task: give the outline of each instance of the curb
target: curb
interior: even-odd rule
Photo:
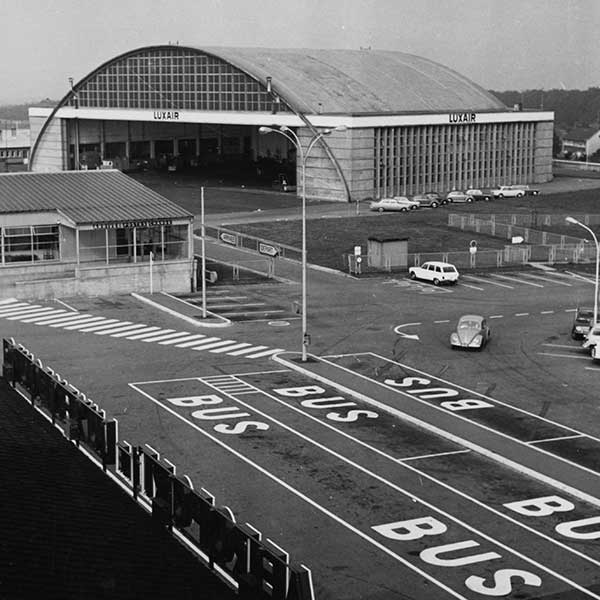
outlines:
[[[231,326],[231,321],[225,319],[225,322],[208,322],[188,316],[178,312],[150,299],[133,292],[130,294],[138,300],[182,320],[199,327],[216,328],[221,328]],[[197,307],[164,292],[160,293],[172,299],[183,303],[197,311]],[[223,317],[210,313],[212,318],[215,319],[224,320]]]

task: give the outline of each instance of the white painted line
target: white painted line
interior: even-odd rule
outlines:
[[[117,333],[112,334],[111,337],[118,338],[126,337],[130,335],[135,332],[135,333],[139,333],[146,332],[149,330],[148,326],[145,324],[137,324],[134,331],[128,330]]]
[[[66,320],[72,318],[74,314],[79,314],[77,313],[73,313],[69,311],[63,311],[61,315],[52,316],[46,317],[40,317],[29,319],[22,322],[32,322],[41,325],[49,323],[53,323]],[[85,316],[91,316],[90,314]]]
[[[470,275],[462,275],[462,278],[465,278],[471,281],[476,281],[482,283],[486,283],[492,285],[509,289],[514,289],[514,287],[512,286],[496,282],[486,278],[481,278]]]
[[[540,284],[528,281],[521,278],[512,277],[495,273],[490,275],[501,279],[515,282],[539,288],[543,288],[544,286]]]
[[[280,348],[276,348],[274,349],[262,351],[254,354],[250,354],[249,353],[248,358],[260,358],[268,356],[284,351],[284,349]]]
[[[424,459],[441,457],[442,456],[447,456],[457,454],[468,453],[472,451],[469,449],[465,449],[461,450],[451,451],[418,456],[403,458],[394,459],[399,463],[403,463],[409,461]]]
[[[48,325],[53,328],[58,328],[62,327],[66,324],[73,324],[78,322],[82,322],[91,318],[93,318],[93,315],[87,314],[76,314],[76,316],[66,317],[51,320],[44,323],[46,325]],[[36,320],[35,324],[40,324],[40,321]],[[75,315],[71,311],[70,315]]]
[[[7,320],[19,320],[24,319],[29,317],[42,316],[48,316],[61,314],[65,315],[65,311],[63,309],[49,308],[43,308],[39,309],[35,309],[26,311],[15,316],[6,317]]]
[[[563,281],[559,281],[555,278],[547,277],[540,276],[527,273],[522,273],[521,276],[549,282],[554,284],[563,286],[572,287],[572,284]]]
[[[545,343],[540,344],[543,346],[552,347],[562,348],[577,349],[581,349],[581,346],[569,345],[561,344]]]
[[[551,310],[547,310],[545,311],[541,311],[540,314],[554,314],[555,311]]]
[[[268,309],[266,310],[251,311],[233,312],[226,312],[227,317],[235,316],[248,315],[252,315],[260,313],[266,313],[270,314],[275,313],[283,313],[287,311],[284,309]]]
[[[525,316],[529,316],[530,313],[526,312],[524,313],[515,313],[514,317],[515,316],[518,317]]]
[[[600,368],[596,367],[583,367],[587,370],[598,371],[600,371]]]
[[[502,318],[505,316],[501,315],[492,315],[487,318],[491,319],[495,319]]]
[[[591,357],[587,356],[581,356],[573,354],[568,355],[562,354],[547,353],[541,352],[536,353],[540,355],[552,357],[561,358],[577,359],[581,360],[581,359],[589,361]]]
[[[575,312],[578,310],[575,308],[573,309],[565,309],[564,312],[568,313]]]
[[[249,297],[247,296],[221,296],[217,298],[207,298],[207,302],[217,301],[228,300],[243,300]]]
[[[6,299],[0,300],[0,305],[11,304],[13,304],[17,302],[17,299],[15,298],[10,298]]]
[[[26,303],[22,303],[18,305],[12,305],[10,308],[0,311],[0,317],[10,316],[11,315],[25,313],[28,311],[39,308],[44,308],[40,305],[31,305]]]
[[[472,289],[479,290],[477,291],[482,291],[485,289],[480,287],[468,284],[466,284],[462,282],[458,282],[456,285],[458,286],[465,287]]]
[[[239,356],[247,354],[251,352],[262,350],[267,348],[267,346],[262,345],[264,346],[258,345],[260,346],[252,346],[252,347],[234,351],[229,354],[232,356]]]
[[[532,441],[525,442],[528,444],[536,444],[548,442],[567,440],[584,438],[586,436],[583,434],[576,434],[576,435],[556,437],[554,438],[541,439]]]
[[[96,332],[96,335],[117,335],[120,333],[127,333],[125,334],[133,333],[145,327],[145,324],[134,324],[136,323],[127,325],[121,324],[115,325],[115,327],[103,330]]]
[[[210,350],[211,353],[222,353],[229,352],[229,351],[247,347],[251,346],[253,344],[245,343],[237,343],[232,346],[228,346],[223,348],[218,348]]]
[[[203,334],[186,334],[181,337],[173,339],[170,339],[159,342],[159,345],[172,345],[187,341],[193,340],[197,341],[206,336]]]
[[[144,342],[155,342],[173,338],[181,336],[182,332],[178,331],[173,332],[173,330],[169,330],[173,333],[164,333],[155,335],[151,335],[149,338],[145,336],[140,339]],[[169,331],[168,329],[164,331]]]
[[[77,318],[71,319],[65,322],[55,323],[50,324],[50,327],[56,328],[57,327],[68,329],[64,326],[74,323],[84,326],[88,325],[97,321],[97,319],[89,315],[87,316],[84,315]]]
[[[94,325],[90,327],[86,327],[81,329],[82,332],[92,332],[103,329],[103,328],[112,327],[115,323],[120,322],[116,319],[104,319],[100,324]]]
[[[234,340],[225,340],[219,339],[221,340],[207,343],[205,342],[195,346],[191,348],[197,351],[202,351],[223,346],[230,346],[236,343]]]
[[[149,335],[151,331],[156,334],[159,331],[165,331],[156,326],[148,326],[148,327],[136,333],[136,335],[131,335],[123,336],[130,340],[135,340],[143,338],[145,335]]]
[[[126,321],[118,321],[115,323],[113,323],[106,327],[106,322],[103,326],[94,327],[93,333],[97,335],[106,335],[113,332],[117,332],[125,329],[129,329],[130,327],[135,325],[130,322]]]
[[[194,346],[198,344],[199,340],[195,339],[196,340],[186,342],[184,343],[178,343],[177,342],[176,347],[182,348],[186,348]],[[205,335],[201,335],[200,338],[204,338],[208,340],[217,340],[221,338],[213,337],[208,337],[208,339]]]
[[[451,321],[449,320],[438,320],[436,321],[433,322],[437,324],[442,323],[448,323]]]
[[[88,323],[68,326],[63,329],[68,330],[76,330],[81,329],[88,326],[90,323],[95,321],[97,323],[101,322],[105,322],[107,320],[103,317],[95,317],[91,319],[90,319]]]
[[[132,340],[153,341],[157,341],[155,338],[159,340],[170,336],[165,335],[170,334],[176,330],[170,329],[162,329],[158,328],[150,333],[141,333],[130,336],[126,336],[126,339]]]
[[[245,303],[223,304],[210,304],[211,310],[217,309],[240,308],[246,307],[265,306],[268,304],[260,301],[259,303]]]
[[[572,277],[591,284],[595,284],[595,279],[592,279],[588,278],[587,273],[585,276],[578,273],[574,272],[567,271]]]
[[[74,307],[72,307],[66,303],[57,298],[54,298],[54,300],[64,306],[71,311],[76,312],[77,312],[77,308],[76,310]]]

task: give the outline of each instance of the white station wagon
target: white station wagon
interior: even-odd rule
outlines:
[[[454,265],[448,263],[436,261],[424,262],[420,267],[409,267],[409,275],[411,279],[419,279],[433,282],[436,286],[444,283],[451,284],[455,284],[459,277],[459,273]]]

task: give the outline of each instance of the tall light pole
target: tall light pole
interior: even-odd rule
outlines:
[[[597,238],[594,232],[589,227],[572,217],[569,216],[564,219],[569,223],[579,225],[588,231],[593,237],[596,247],[596,257],[595,280],[594,310],[594,326],[598,323],[598,302],[600,259],[600,246]]]
[[[302,297],[301,308],[302,330],[302,348],[301,358],[302,362],[307,362],[307,348],[310,340],[307,328],[307,259],[306,236],[306,162],[311,150],[317,142],[323,137],[332,133],[333,130],[342,131],[347,128],[344,126],[339,126],[333,129],[325,129],[316,134],[311,138],[305,151],[296,133],[288,127],[284,125],[276,128],[263,126],[259,128],[259,133],[263,135],[270,133],[276,133],[281,135],[288,139],[296,148],[301,161],[302,183],[302,248],[301,252],[302,268]]]

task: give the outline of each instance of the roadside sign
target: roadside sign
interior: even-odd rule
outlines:
[[[514,244],[519,244],[523,242],[524,240],[525,239],[521,236],[514,236],[511,238],[511,242]]]
[[[267,255],[273,257],[277,256],[280,252],[279,248],[276,247],[272,245],[260,242],[259,245],[258,250],[259,248],[259,253]]]
[[[357,256],[357,257],[362,255],[362,249],[360,245],[355,245],[354,248],[354,255]]]
[[[237,236],[229,233],[221,232],[219,236],[220,239],[224,242],[228,244],[235,245],[237,245]]]

